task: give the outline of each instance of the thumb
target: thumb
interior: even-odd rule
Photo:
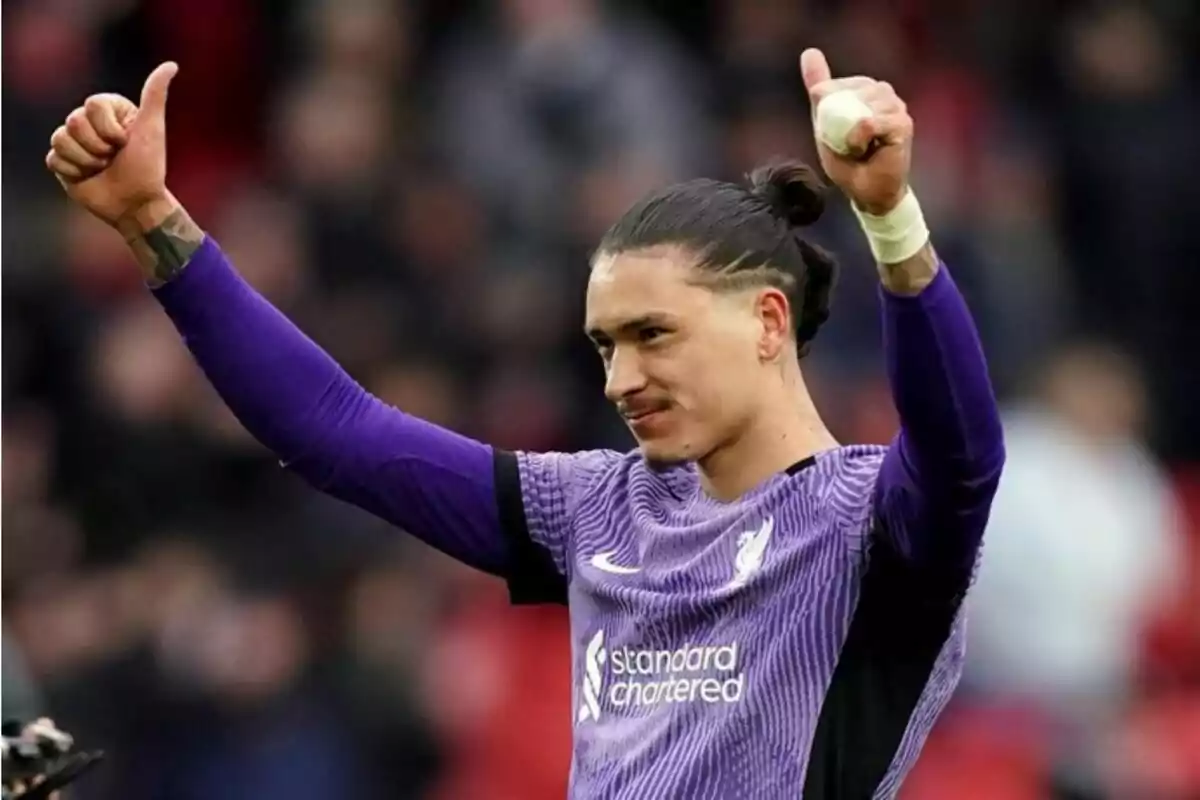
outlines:
[[[165,113],[169,84],[178,71],[178,65],[173,62],[165,62],[157,67],[148,77],[145,82],[141,94],[139,108],[139,116],[146,118],[163,118]]]
[[[800,65],[805,87],[811,91],[815,86],[832,78],[831,71],[825,55],[821,50],[814,48],[808,48],[801,54]]]

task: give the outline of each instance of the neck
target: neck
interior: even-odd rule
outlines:
[[[797,376],[785,390],[768,399],[756,414],[752,423],[732,440],[716,448],[697,463],[703,489],[713,498],[723,502],[735,500],[764,481],[814,454],[839,446],[822,421],[801,378]]]

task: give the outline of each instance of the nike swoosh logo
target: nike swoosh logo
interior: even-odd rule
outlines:
[[[613,555],[615,551],[594,554],[590,560],[591,565],[598,569],[612,574],[625,575],[631,575],[641,572],[641,567],[630,567],[616,564],[611,561]]]

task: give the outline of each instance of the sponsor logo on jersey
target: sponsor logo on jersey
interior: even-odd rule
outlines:
[[[740,645],[737,641],[721,645],[689,645],[669,650],[607,647],[605,631],[599,628],[585,647],[579,721],[598,720],[607,711],[659,706],[683,703],[730,704],[740,702],[745,692],[745,674],[741,665]]]

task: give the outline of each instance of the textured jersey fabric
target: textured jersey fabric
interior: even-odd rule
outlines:
[[[202,370],[242,424],[289,468],[323,491],[369,510],[461,561],[509,580],[514,602],[569,602],[573,636],[575,748],[571,796],[582,798],[864,798],[893,796],[960,675],[962,658],[961,602],[971,577],[1004,457],[999,420],[979,340],[965,303],[945,267],[929,287],[911,298],[881,292],[887,370],[902,429],[889,447],[851,446],[822,453],[765,482],[735,503],[717,503],[703,494],[693,465],[655,470],[636,453],[507,453],[417,419],[374,398],[241,278],[209,237],[179,277],[154,291]]]
[[[879,535],[872,497],[886,448],[859,446],[828,451],[797,469],[768,480],[736,502],[720,503],[704,495],[693,467],[653,470],[636,453],[518,454],[516,458],[530,539],[551,555],[512,577],[514,597],[525,598],[525,587],[552,585],[547,567],[559,574],[570,609],[574,659],[572,796],[626,798],[797,798],[809,780],[808,797],[889,797],[909,767],[960,675],[962,655],[960,601],[971,571],[952,569],[934,575],[892,552],[890,538]]]

